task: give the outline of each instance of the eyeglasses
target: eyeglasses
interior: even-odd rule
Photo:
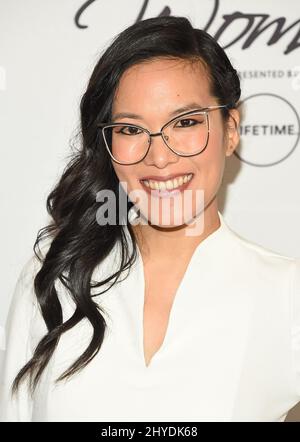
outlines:
[[[162,136],[166,145],[171,151],[180,156],[187,157],[197,155],[203,152],[208,143],[210,130],[208,112],[218,109],[230,106],[226,104],[224,105],[211,106],[186,112],[172,119],[163,125],[160,132],[152,133],[147,129],[141,126],[129,123],[122,122],[106,123],[99,123],[97,126],[101,128],[104,141],[109,154],[114,162],[125,165],[130,165],[138,163],[144,159],[148,153],[151,145],[151,137],[158,136]]]

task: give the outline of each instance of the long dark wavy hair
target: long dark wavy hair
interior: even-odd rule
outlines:
[[[106,323],[101,313],[101,309],[92,297],[102,295],[103,291],[91,296],[91,287],[100,287],[108,283],[110,288],[117,282],[124,270],[130,269],[137,257],[136,241],[130,222],[126,221],[132,244],[130,249],[123,225],[118,222],[118,206],[116,225],[98,225],[95,212],[99,209],[99,204],[96,200],[96,194],[103,189],[109,189],[114,192],[118,202],[119,184],[97,123],[111,120],[111,110],[115,92],[120,78],[126,69],[141,62],[161,57],[189,60],[200,60],[206,67],[210,85],[210,91],[220,104],[230,104],[228,107],[235,108],[240,97],[240,83],[238,75],[224,51],[216,41],[205,31],[193,28],[188,18],[177,16],[161,16],[140,21],[130,26],[117,35],[101,55],[93,71],[80,103],[80,147],[72,155],[60,178],[47,198],[46,206],[52,222],[39,230],[33,248],[35,254],[42,264],[34,279],[34,291],[48,331],[36,347],[32,357],[17,374],[12,386],[12,393],[16,392],[21,381],[29,377],[30,392],[33,392],[59,341],[61,335],[85,318],[92,324],[93,332],[90,342],[84,352],[57,378],[56,382],[70,377],[76,372],[82,369],[93,359],[100,349],[104,338]],[[91,278],[94,270],[110,253],[118,242],[121,247],[121,264],[117,271],[95,285],[91,285]],[[63,314],[55,284],[58,279],[67,289],[66,296],[71,296],[76,306],[73,315],[67,320],[63,322]],[[46,238],[50,239],[50,246],[43,258],[39,254],[39,243]],[[224,122],[229,116],[229,108],[223,108],[222,115]],[[132,203],[127,201],[128,210],[132,207]]]

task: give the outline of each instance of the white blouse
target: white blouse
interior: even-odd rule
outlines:
[[[47,331],[33,292],[33,278],[40,264],[34,256],[25,265],[16,285],[6,324],[7,342],[5,363],[1,387],[1,421],[8,421],[192,421],[283,421],[290,409],[300,401],[300,259],[281,255],[243,238],[229,228],[219,211],[221,226],[202,241],[196,249],[174,298],[164,342],[147,367],[144,360],[143,338],[144,273],[141,255],[138,248],[138,259],[130,271],[122,276],[122,280],[109,291],[93,299],[101,305],[107,325],[103,344],[95,358],[81,371],[66,381],[57,384],[53,381],[85,350],[91,338],[92,328],[86,318],[63,335],[32,398],[26,391],[26,383],[22,383],[17,397],[10,399],[9,388],[15,375],[32,354],[35,346]],[[118,243],[111,253],[95,271],[94,282],[111,273],[118,261],[120,251]],[[74,305],[61,283],[56,285],[66,320],[74,310]]]

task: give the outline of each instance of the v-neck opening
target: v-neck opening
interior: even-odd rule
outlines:
[[[149,371],[153,367],[153,363],[161,356],[169,340],[174,320],[174,316],[179,302],[184,291],[184,286],[189,274],[192,270],[193,264],[199,252],[204,252],[206,248],[216,240],[223,233],[226,228],[226,225],[222,214],[218,211],[220,223],[219,227],[211,233],[197,245],[188,263],[188,264],[175,293],[169,313],[168,320],[163,340],[160,346],[152,356],[147,366],[146,362],[144,342],[144,319],[145,297],[145,290],[146,286],[145,281],[145,273],[143,260],[139,246],[137,243],[138,261],[138,276],[140,285],[138,287],[138,291],[141,292],[141,297],[139,297],[138,326],[138,336],[139,356],[142,362],[142,367],[145,371]]]
[[[171,305],[168,317],[168,320],[163,339],[161,344],[157,350],[152,356],[147,366],[146,363],[145,353],[144,338],[144,323],[145,317],[144,313],[145,303],[145,275],[144,266],[141,254],[139,260],[139,275],[141,275],[141,287],[139,287],[141,290],[141,296],[139,306],[139,349],[141,356],[143,367],[145,370],[149,370],[153,365],[153,361],[159,357],[163,351],[169,340],[169,336],[171,332],[172,328],[173,319],[176,308],[181,297],[182,288],[187,277],[188,272],[191,267],[191,263],[195,255],[194,252],[182,277],[178,286]]]
[[[145,313],[144,315],[145,303],[146,300],[145,295],[145,291],[146,287],[145,282],[145,274],[143,260],[140,254],[139,264],[140,268],[141,282],[141,295],[139,307],[140,308],[139,315],[139,340],[140,352],[142,357],[143,365],[145,370],[149,370],[153,365],[153,360],[157,358],[163,351],[169,339],[170,332],[171,326],[173,321],[174,311],[178,303],[181,291],[181,287],[182,287],[192,260],[193,258],[193,254],[182,277],[180,281],[175,294],[172,301],[168,316],[167,324],[162,342],[160,346],[152,356],[147,366],[146,363],[145,351],[144,340],[145,336],[144,329]]]

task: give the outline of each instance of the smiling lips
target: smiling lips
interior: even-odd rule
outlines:
[[[147,191],[157,195],[157,191],[160,196],[163,196],[165,194],[176,193],[171,191],[177,190],[176,194],[177,193],[183,190],[188,184],[191,180],[194,174],[190,173],[189,174],[177,176],[176,178],[165,180],[160,180],[148,179],[140,180],[143,185]]]

